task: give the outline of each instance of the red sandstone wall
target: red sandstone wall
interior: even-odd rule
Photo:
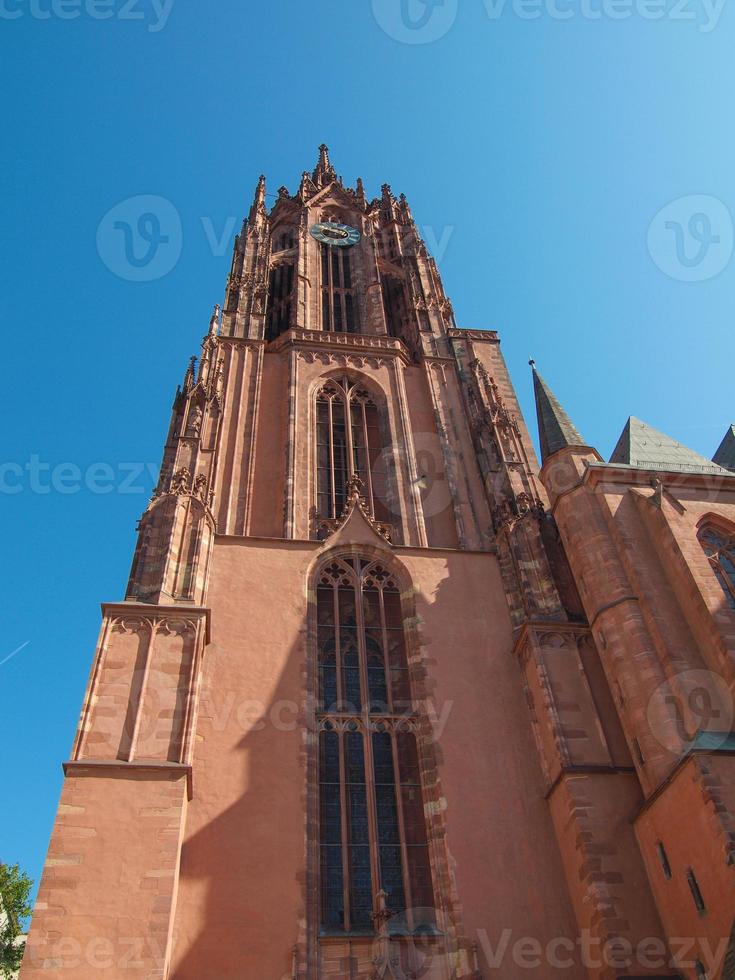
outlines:
[[[254,977],[277,980],[290,976],[292,946],[305,941],[306,891],[306,753],[302,731],[305,670],[306,575],[320,547],[315,543],[219,540],[216,544],[210,593],[213,616],[213,642],[207,653],[203,699],[194,764],[194,797],[189,810],[182,862],[172,977],[178,980]],[[431,802],[436,828],[447,823],[446,849],[451,871],[452,897],[464,936],[494,950],[509,943],[500,974],[508,980],[547,975],[543,968],[530,970],[514,961],[512,944],[528,936],[545,944],[556,937],[576,935],[571,908],[559,886],[562,870],[527,716],[497,564],[493,556],[399,549],[399,557],[414,581],[417,625],[431,681],[427,696],[434,710],[440,793]],[[572,980],[586,975],[573,967],[564,975]]]
[[[179,845],[186,812],[186,777],[180,773],[100,771],[92,767],[74,770],[65,781],[22,969],[23,980],[42,977],[46,980],[98,980],[102,977],[129,977],[133,980],[163,980],[167,963],[169,927],[176,888]]]
[[[708,976],[715,980],[719,977],[735,913],[735,827],[732,816],[735,811],[735,757],[697,754],[686,762],[650,805],[642,811],[636,822],[636,831],[652,887],[673,952],[685,965],[682,972],[688,977],[694,977],[693,963],[697,957],[708,970]],[[706,912],[697,911],[686,877],[687,869],[693,870],[706,906]],[[656,846],[660,841],[664,846],[671,869],[671,879],[666,878]]]

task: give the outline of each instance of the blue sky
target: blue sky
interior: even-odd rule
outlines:
[[[318,143],[329,142],[334,164],[348,183],[361,174],[372,196],[385,181],[406,194],[429,242],[444,243],[439,265],[461,326],[496,328],[531,422],[531,354],[588,441],[608,456],[628,415],[634,414],[710,457],[735,413],[732,406],[732,322],[735,264],[731,261],[735,184],[732,129],[734,12],[710,0],[451,0],[430,9],[418,0],[270,0],[266,3],[128,0],[0,0],[3,112],[1,272],[6,414],[1,454],[3,535],[2,640],[0,662],[0,761],[6,794],[0,813],[0,859],[20,863],[38,879],[99,626],[99,603],[122,598],[134,542],[135,523],[145,506],[160,453],[175,388],[223,293],[233,239],[262,170],[272,194],[314,165]],[[164,197],[180,220],[180,256],[169,273],[144,283],[122,277],[103,262],[113,206],[141,195]]]

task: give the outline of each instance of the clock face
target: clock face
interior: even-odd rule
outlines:
[[[359,230],[348,225],[332,222],[321,222],[312,226],[310,230],[311,235],[318,241],[326,245],[334,247],[351,247],[358,243],[362,237]]]

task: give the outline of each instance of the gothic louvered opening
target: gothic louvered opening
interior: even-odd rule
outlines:
[[[294,267],[293,263],[282,262],[272,268],[270,274],[268,296],[268,305],[266,321],[266,340],[271,341],[290,328],[293,285],[294,287]]]
[[[712,525],[708,525],[699,532],[699,539],[731,608],[735,609],[735,535],[728,535]]]
[[[277,230],[274,235],[272,242],[272,252],[280,252],[292,249],[296,244],[296,237],[293,227],[281,230]]]
[[[386,464],[378,409],[368,392],[358,384],[344,377],[329,380],[318,393],[316,404],[316,438],[317,514],[323,518],[333,519],[342,516],[346,502],[348,481],[354,476],[360,477],[369,511],[376,520],[390,522],[391,516],[387,495]]]
[[[381,278],[384,307],[389,335],[400,338],[404,335],[407,322],[407,309],[403,282],[396,277],[384,274]]]
[[[418,720],[413,713],[400,591],[391,575],[380,564],[352,556],[334,560],[319,575],[317,590],[317,620],[320,852],[320,926],[325,933],[372,932],[381,889],[387,893],[387,907],[412,931],[435,925],[433,888],[423,804],[417,737]]]
[[[320,244],[322,300],[322,326],[324,331],[355,333],[359,332],[357,305],[353,287],[353,273],[351,261],[351,250],[347,248],[336,248]]]

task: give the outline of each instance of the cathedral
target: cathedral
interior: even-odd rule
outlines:
[[[710,461],[632,417],[608,462],[584,438],[532,361],[541,456],[538,460],[494,331],[461,328],[404,196],[345,186],[322,145],[315,168],[271,197],[262,177],[236,243],[224,298],[175,395],[158,484],[141,520],[125,597],[103,604],[101,628],[32,922],[21,978],[180,980],[512,980],[734,977],[735,885],[735,427]]]

